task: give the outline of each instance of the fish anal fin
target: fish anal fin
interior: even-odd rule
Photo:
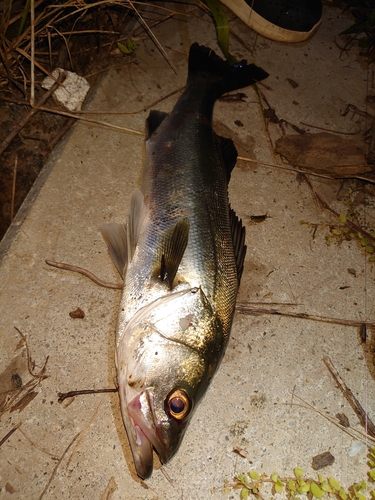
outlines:
[[[168,113],[160,111],[155,110],[151,110],[147,119],[146,120],[146,139],[147,141],[150,137],[168,115]]]
[[[163,235],[157,252],[153,276],[158,277],[163,281],[167,281],[170,289],[173,289],[173,283],[186,248],[188,241],[190,225],[188,218],[184,218],[177,221],[177,223],[166,230]]]
[[[232,238],[237,270],[238,284],[239,286],[243,270],[245,257],[247,248],[245,244],[245,228],[242,224],[242,220],[238,218],[236,214],[232,208],[229,208],[230,214],[230,222]]]
[[[127,228],[125,224],[121,224],[114,222],[100,224],[100,230],[103,238],[108,248],[112,260],[120,275],[124,278],[125,276],[128,263]]]

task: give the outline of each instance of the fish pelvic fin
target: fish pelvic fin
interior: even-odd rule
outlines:
[[[100,230],[103,238],[107,245],[111,257],[120,275],[125,278],[127,268],[133,257],[137,244],[146,212],[143,194],[138,188],[132,193],[130,212],[127,218],[126,224],[120,224],[115,222],[105,223],[100,226]]]
[[[166,280],[171,290],[173,287],[173,283],[186,248],[188,241],[190,227],[189,218],[182,218],[166,230],[162,236],[160,244],[157,251],[153,273],[153,278],[160,278],[162,282]]]
[[[242,224],[242,220],[238,218],[238,217],[232,208],[229,207],[230,217],[230,223],[233,245],[236,262],[238,285],[239,286],[241,278],[243,271],[244,263],[247,247],[245,244],[245,228]]]
[[[191,45],[189,55],[189,63],[188,80],[187,85],[193,85],[195,81],[201,79],[207,81],[211,91],[213,99],[216,99],[225,93],[249,86],[268,77],[268,73],[254,64],[247,64],[246,59],[240,62],[232,65],[228,62],[222,59],[211,49],[204,46],[200,46],[197,42]]]

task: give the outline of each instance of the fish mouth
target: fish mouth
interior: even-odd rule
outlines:
[[[146,479],[151,476],[153,469],[153,447],[159,456],[162,463],[166,463],[175,454],[176,448],[167,443],[162,434],[162,425],[156,416],[154,407],[152,389],[147,389],[134,397],[131,401],[126,404],[126,412],[123,411],[123,418],[128,435],[132,450],[134,462],[137,473],[142,479]]]

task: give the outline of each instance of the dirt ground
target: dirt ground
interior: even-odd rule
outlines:
[[[18,32],[20,17],[24,7],[24,2],[14,2],[12,6],[12,16],[8,24],[3,22],[0,28],[3,32],[3,55],[7,54],[8,60],[4,65],[4,56],[0,65],[0,241],[3,236],[53,149],[68,131],[75,120],[58,114],[39,111],[31,118],[27,120],[25,125],[4,150],[4,144],[12,130],[20,125],[30,113],[30,61],[12,49],[16,47],[23,47]],[[50,44],[45,32],[49,29],[42,27],[36,39],[36,62],[50,73],[57,67],[74,72],[87,79],[91,87],[97,83],[106,69],[114,65],[123,63],[128,56],[121,54],[116,43],[120,41],[126,28],[134,26],[133,17],[128,9],[117,6],[108,7],[104,5],[94,9],[89,9],[82,15],[55,22],[54,27],[60,32],[70,32],[74,30],[75,34],[68,36],[53,36]],[[46,91],[40,87],[46,74],[36,66],[35,97],[36,105]],[[60,109],[51,97],[48,102],[48,107]],[[43,13],[44,3],[36,11],[36,16]],[[61,17],[66,13],[61,4]],[[29,41],[27,36],[24,43]]]

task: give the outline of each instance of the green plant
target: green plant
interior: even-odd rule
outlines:
[[[234,478],[235,483],[230,486],[234,489],[240,489],[240,499],[256,498],[264,500],[265,496],[262,490],[267,485],[271,486],[272,495],[284,494],[287,498],[294,499],[300,498],[304,496],[310,499],[333,498],[340,500],[360,500],[375,499],[375,489],[371,488],[375,481],[375,447],[370,450],[368,463],[369,469],[367,475],[369,479],[356,482],[347,488],[343,487],[338,480],[332,477],[325,477],[319,472],[315,478],[306,478],[304,470],[298,467],[295,468],[292,475],[285,477],[280,477],[278,473],[274,473],[269,476],[253,471],[239,474]]]
[[[305,225],[313,229],[313,235],[318,228],[327,229],[330,231],[326,234],[326,240],[329,245],[335,242],[340,243],[344,241],[349,241],[353,240],[358,242],[360,246],[369,257],[369,262],[375,262],[375,232],[373,231],[357,230],[353,228],[353,224],[349,222],[349,219],[359,214],[349,211],[345,214],[340,214],[338,223],[334,224],[317,223],[313,223],[302,220],[300,220],[300,224]]]
[[[340,34],[343,35],[348,35],[351,37],[350,41],[354,40],[358,40],[358,46],[364,50],[369,59],[369,63],[375,61],[375,10],[373,2],[370,0],[352,0],[348,2],[345,10],[350,10],[355,18],[355,23]]]

